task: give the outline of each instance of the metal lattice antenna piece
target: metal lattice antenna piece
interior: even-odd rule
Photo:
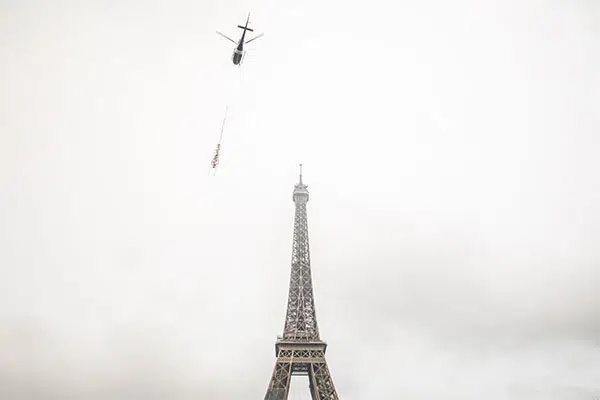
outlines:
[[[325,359],[326,343],[320,339],[315,310],[311,272],[306,205],[310,197],[306,186],[302,180],[302,164],[300,164],[300,172],[299,183],[295,185],[293,196],[295,211],[291,272],[287,309],[283,335],[276,343],[276,353],[277,359],[266,395],[264,400],[286,400],[288,396],[291,378],[292,374],[308,374],[310,391],[313,400],[339,400],[338,396]]]

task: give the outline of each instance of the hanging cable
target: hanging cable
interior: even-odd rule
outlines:
[[[228,106],[227,106],[225,110],[225,114],[223,119],[222,124],[219,140],[214,153],[209,170],[209,175],[211,171],[212,170],[214,176],[219,163],[221,147],[222,137],[223,139],[224,128],[227,116]]]

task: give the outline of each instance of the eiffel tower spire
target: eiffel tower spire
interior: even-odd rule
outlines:
[[[313,400],[339,400],[325,359],[326,343],[320,339],[315,310],[312,282],[307,219],[307,203],[309,199],[309,193],[307,187],[302,180],[302,166],[300,163],[300,172],[299,183],[294,186],[293,199],[295,206],[294,231],[293,239],[292,260],[287,308],[283,337],[276,342],[276,353],[277,359],[266,395],[264,400],[287,400],[290,382],[292,374],[308,374],[310,391]]]
[[[319,340],[319,333],[317,325],[312,284],[307,219],[307,204],[309,197],[307,186],[302,183],[302,166],[300,163],[300,172],[299,183],[294,186],[293,199],[295,206],[295,214],[292,256],[292,266],[290,278],[288,302],[283,338],[298,340]]]

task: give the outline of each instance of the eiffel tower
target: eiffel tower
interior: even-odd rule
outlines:
[[[299,183],[295,185],[293,196],[295,208],[292,260],[289,293],[283,336],[278,338],[275,347],[277,358],[270,382],[264,400],[287,400],[292,375],[308,375],[310,392],[313,400],[339,400],[325,358],[327,343],[320,339],[315,310],[311,274],[306,205],[309,199],[307,187],[302,181],[302,164],[300,164],[300,172]]]

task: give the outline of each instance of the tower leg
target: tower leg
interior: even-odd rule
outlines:
[[[313,400],[339,400],[338,396],[333,383],[327,364],[323,358],[323,361],[311,364],[310,373],[311,392]]]
[[[310,363],[308,367],[310,393],[313,400],[339,400],[338,396],[326,362],[323,358],[317,362]],[[264,400],[287,400],[288,398],[290,384],[293,371],[293,361],[283,360],[277,360],[270,383]]]
[[[284,362],[278,360],[275,365],[270,383],[264,400],[287,400],[288,396],[289,388],[291,377],[291,361]]]

